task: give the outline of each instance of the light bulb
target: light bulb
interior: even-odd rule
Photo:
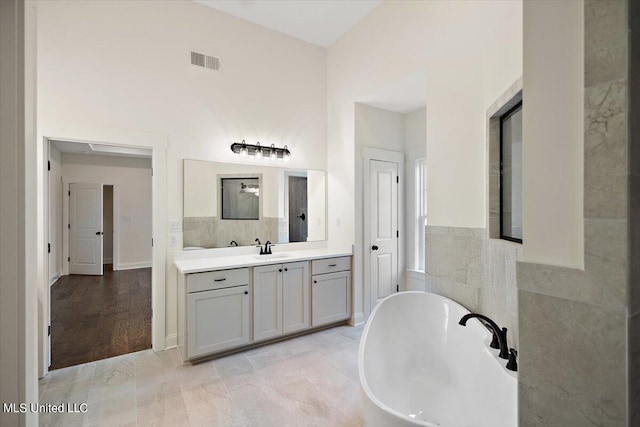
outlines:
[[[270,160],[274,160],[274,162],[277,158],[277,154],[276,149],[274,145],[275,144],[271,144],[270,153]]]
[[[283,161],[288,162],[290,159],[290,153],[286,145],[284,147]]]
[[[245,141],[243,139],[242,144],[242,145],[240,149],[239,153],[241,157],[247,157],[248,155],[248,149],[247,149]]]
[[[255,152],[255,155],[257,159],[262,159],[263,155],[263,152],[259,142],[255,145],[257,145]]]

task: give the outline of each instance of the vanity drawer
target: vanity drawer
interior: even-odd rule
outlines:
[[[347,271],[351,270],[351,259],[350,255],[345,257],[341,257],[324,259],[314,260],[312,262],[312,275],[336,272],[339,271]]]
[[[249,268],[242,268],[238,269],[222,270],[217,271],[189,274],[187,277],[187,291],[190,293],[231,287],[249,284]]]

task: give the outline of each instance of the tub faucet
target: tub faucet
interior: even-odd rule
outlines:
[[[237,247],[238,245],[238,243],[234,240],[232,240],[229,245],[231,247]]]
[[[467,321],[472,318],[477,318],[485,323],[486,327],[491,330],[493,337],[491,347],[500,349],[499,357],[503,359],[508,359],[508,355],[509,353],[507,343],[507,328],[501,328],[491,319],[483,315],[475,313],[470,313],[460,318],[459,325],[466,326]]]

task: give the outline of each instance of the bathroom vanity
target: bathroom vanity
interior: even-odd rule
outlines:
[[[351,253],[320,248],[265,255],[252,254],[176,260],[175,265],[178,270],[178,347],[182,361],[188,361],[261,344],[335,324],[345,323],[351,316]]]

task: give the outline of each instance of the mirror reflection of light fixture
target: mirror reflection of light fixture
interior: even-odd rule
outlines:
[[[283,148],[276,147],[273,143],[270,147],[262,147],[258,141],[255,145],[251,144],[247,144],[243,139],[241,143],[235,143],[231,144],[231,150],[242,157],[252,156],[258,159],[265,159],[289,161],[291,156],[291,153],[286,144]]]
[[[240,194],[245,193],[254,194],[257,198],[259,195],[259,185],[253,184],[247,184],[241,183],[241,185]]]
[[[248,150],[246,144],[244,140],[242,140],[242,144],[238,144],[241,145],[239,149],[239,153],[241,157],[247,157],[248,155]]]

